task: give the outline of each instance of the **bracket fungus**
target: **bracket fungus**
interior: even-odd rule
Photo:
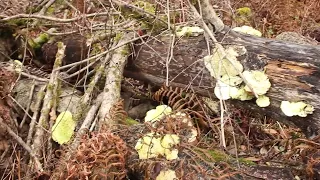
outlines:
[[[282,111],[285,115],[290,117],[292,116],[296,116],[305,117],[309,114],[312,114],[314,110],[314,107],[311,105],[307,104],[303,102],[296,102],[282,101],[280,107]]]
[[[254,36],[261,37],[262,35],[263,34],[259,31],[249,26],[244,26],[246,25],[239,27],[237,27],[233,28],[233,31],[240,32],[246,34],[252,35]]]
[[[178,144],[179,144],[180,140],[178,136],[174,134],[167,134],[163,136],[153,132],[151,132],[139,139],[135,146],[135,148],[137,151],[139,155],[139,159],[144,159],[155,158],[159,156],[165,156],[167,160],[171,160],[179,158],[178,157],[178,150],[173,147]]]
[[[76,122],[73,119],[72,113],[69,111],[65,111],[60,113],[55,122],[55,123],[52,128],[52,139],[57,142],[61,145],[68,142],[71,139],[74,132],[76,126]]]
[[[196,27],[190,27],[186,26],[186,27],[179,28],[176,32],[176,36],[180,38],[180,37],[185,36],[189,37],[192,36],[198,36],[204,33],[204,30],[199,27],[195,26]]]

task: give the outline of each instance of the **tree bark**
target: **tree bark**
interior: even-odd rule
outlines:
[[[272,85],[267,94],[271,101],[271,105],[265,108],[261,108],[256,105],[254,101],[249,101],[227,100],[228,104],[243,108],[249,109],[262,115],[266,115],[287,124],[293,124],[300,128],[308,137],[320,133],[320,46],[304,45],[292,44],[287,42],[261,38],[240,34],[230,31],[224,31],[223,33],[217,34],[217,38],[223,45],[234,44],[245,46],[248,53],[238,58],[246,70],[261,70],[265,69]],[[209,71],[205,68],[202,58],[208,54],[208,47],[204,36],[198,36],[179,39],[174,43],[173,50],[173,55],[168,67],[169,72],[168,77],[171,86],[184,87],[191,86],[194,91],[204,96],[210,97],[214,97],[213,92],[215,81],[210,75]],[[162,85],[166,79],[166,61],[168,56],[169,48],[173,43],[170,37],[157,37],[157,39],[153,38],[147,39],[143,42],[137,42],[134,46],[135,56],[129,60],[125,72],[125,76],[150,82],[157,85]],[[281,101],[303,101],[315,107],[314,113],[305,117],[286,117],[280,108]]]

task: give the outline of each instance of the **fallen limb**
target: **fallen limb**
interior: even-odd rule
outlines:
[[[53,104],[54,104],[58,103],[53,101],[57,101],[57,92],[53,92],[58,90],[57,89],[59,85],[58,84],[58,76],[59,72],[55,69],[60,66],[62,61],[62,59],[64,56],[65,47],[67,47],[62,43],[58,43],[58,50],[54,67],[54,69],[51,76],[44,99],[43,105],[41,111],[41,112],[37,126],[36,132],[34,138],[33,144],[32,145],[34,153],[40,158],[43,150],[43,145],[48,143],[50,146],[51,142],[46,142],[47,138],[48,140],[48,134],[47,136],[46,131],[51,130],[50,124],[51,126],[52,124],[49,120],[49,114],[53,108]]]
[[[271,89],[267,93],[271,100],[271,105],[266,108],[261,108],[251,101],[226,101],[239,108],[245,108],[262,115],[267,115],[275,119],[289,124],[293,124],[302,129],[303,132],[309,136],[319,133],[320,127],[320,84],[318,80],[320,72],[320,46],[315,46],[301,45],[280,41],[254,37],[230,31],[226,28],[222,33],[218,33],[216,37],[223,45],[235,44],[244,46],[248,53],[238,59],[246,70],[261,70],[265,69],[272,85]],[[186,87],[190,84],[196,92],[208,97],[213,97],[214,80],[210,75],[209,71],[205,67],[202,58],[209,54],[207,50],[207,45],[204,36],[200,36],[180,39],[175,45],[172,62],[169,65],[169,79],[171,86]],[[168,53],[167,48],[170,44],[170,37],[161,37],[157,39],[146,40],[147,44],[141,43],[136,43],[135,48],[136,57],[129,61],[125,72],[125,76],[147,81],[161,86],[166,80],[165,61]],[[315,109],[314,113],[306,118],[296,117],[286,117],[280,109],[280,101],[303,101],[313,105]]]
[[[104,70],[106,79],[105,86],[102,95],[102,99],[103,99],[99,112],[99,121],[100,125],[97,126],[100,127],[102,126],[99,126],[105,123],[109,125],[113,125],[117,123],[115,122],[110,122],[112,121],[107,122],[109,116],[110,116],[109,112],[112,106],[120,100],[121,81],[122,79],[123,70],[130,52],[128,45],[124,45],[126,46],[122,46],[117,49],[115,49],[107,69]],[[124,34],[123,36],[117,44],[127,44],[132,37],[134,35],[131,33],[127,33],[129,34]]]

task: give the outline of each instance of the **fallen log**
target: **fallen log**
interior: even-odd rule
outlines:
[[[271,101],[270,107],[262,108],[258,107],[254,101],[249,101],[227,100],[228,104],[238,107],[249,109],[256,113],[267,116],[284,123],[297,126],[309,137],[320,133],[320,46],[310,45],[300,45],[277,40],[260,38],[225,30],[221,33],[217,34],[217,39],[224,45],[228,45],[233,44],[245,46],[247,50],[246,54],[238,58],[245,70],[261,70],[265,69],[272,85],[267,94]],[[130,77],[152,83],[156,85],[162,85],[168,77],[171,86],[182,87],[191,87],[196,92],[207,97],[214,97],[213,92],[215,81],[210,75],[209,71],[205,68],[202,58],[208,54],[208,47],[204,36],[182,38],[173,43],[169,36],[164,37],[151,38],[147,39],[143,42],[137,42],[134,46],[135,56],[129,60],[124,75]],[[314,108],[314,113],[305,117],[297,117],[299,116],[288,117],[281,111],[280,106],[281,101],[302,101],[312,105]],[[173,52],[171,61],[166,69],[166,62],[170,55],[168,53],[172,44]],[[167,78],[167,68],[169,72]]]

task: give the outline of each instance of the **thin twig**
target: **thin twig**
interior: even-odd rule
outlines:
[[[45,13],[47,10],[56,0],[49,0],[42,8],[38,14],[38,15],[42,15],[45,14]]]
[[[29,112],[31,103],[32,103],[32,99],[35,87],[35,83],[33,80],[33,83],[32,83],[29,95],[28,104],[27,102],[27,107],[26,111],[27,113],[25,113],[23,118],[20,124],[19,128],[21,129],[23,126],[27,118],[27,114]]]
[[[154,20],[160,21],[161,23],[166,24],[168,23],[166,22],[157,16],[149,12],[144,10],[145,9],[140,8],[129,3],[125,2],[121,0],[115,0],[112,2],[114,2],[119,5],[125,6],[129,8],[134,9],[144,14],[146,14],[154,18]],[[172,30],[173,29],[170,25],[170,29]]]
[[[81,69],[76,71],[75,73],[71,74],[68,76],[63,79],[68,79],[78,75],[79,74],[85,71],[94,64],[96,63],[94,62],[89,63],[87,66],[86,66]]]
[[[35,76],[24,72],[21,72],[21,75],[25,77],[26,77],[39,81],[43,82],[47,82],[50,80],[48,79],[47,79]]]
[[[66,156],[68,157],[73,151],[75,149],[79,146],[80,142],[80,139],[84,132],[87,132],[84,130],[88,130],[89,129],[92,122],[94,120],[97,113],[101,104],[102,100],[102,98],[98,98],[103,96],[100,94],[96,100],[95,104],[92,105],[90,109],[87,113],[86,117],[83,122],[80,128],[76,134],[76,137],[70,146],[71,149]]]
[[[22,138],[17,135],[8,125],[4,123],[2,118],[0,116],[0,125],[6,128],[6,130],[10,136],[18,142],[30,155],[34,161],[36,165],[36,169],[40,171],[41,172],[43,172],[43,168],[42,165],[39,160],[36,156],[36,154],[32,151],[31,147],[26,144],[22,139]]]
[[[175,40],[175,35],[173,35],[171,39],[170,37],[170,44],[168,48],[168,53],[166,61],[166,86],[169,86],[169,65],[173,57],[173,52]]]
[[[38,93],[37,94],[34,108],[33,115],[31,119],[29,130],[27,138],[27,145],[30,145],[31,143],[34,131],[35,123],[36,125],[36,120],[40,111],[40,109],[41,103],[44,97],[44,92],[46,88],[46,85],[43,85],[40,89]]]
[[[24,18],[32,19],[32,18],[45,20],[59,22],[64,23],[68,23],[80,20],[84,18],[96,17],[100,16],[113,15],[119,15],[119,13],[101,12],[103,13],[94,13],[81,16],[75,17],[76,18],[65,19],[53,17],[41,15],[35,14],[19,14],[12,16],[7,17],[1,16],[0,17],[5,17],[2,19],[0,19],[0,22],[11,21],[9,20]]]

